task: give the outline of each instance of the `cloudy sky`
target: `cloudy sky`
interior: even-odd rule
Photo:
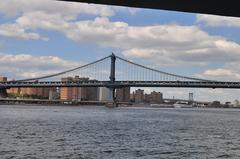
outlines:
[[[0,2],[0,74],[16,79],[37,76],[60,71],[87,63],[108,55],[112,52],[120,56],[145,65],[151,66],[164,71],[194,77],[198,77],[219,80],[223,80],[240,81],[240,18],[225,17],[199,14],[186,13],[169,11],[108,6],[88,4],[57,2],[53,0],[5,0]],[[232,101],[235,99],[240,99],[240,91],[236,90],[214,89],[176,89],[156,88],[155,90],[164,92],[164,97],[188,98],[188,92],[194,92],[196,100],[211,100]],[[152,89],[146,88],[147,93]]]

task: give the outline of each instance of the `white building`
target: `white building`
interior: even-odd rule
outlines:
[[[113,101],[112,94],[112,93],[111,89],[104,87],[100,87],[99,90],[99,101]]]
[[[233,103],[234,108],[235,107],[239,107],[240,106],[240,102],[238,100],[234,100]]]

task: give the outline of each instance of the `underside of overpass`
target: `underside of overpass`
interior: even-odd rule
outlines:
[[[131,7],[144,8],[157,9],[168,10],[186,12],[198,13],[209,14],[227,16],[240,17],[240,11],[238,6],[238,1],[229,0],[231,1],[221,0],[211,0],[207,1],[203,0],[59,0],[62,1],[67,1],[78,2],[89,3],[100,4],[111,5],[124,6]]]

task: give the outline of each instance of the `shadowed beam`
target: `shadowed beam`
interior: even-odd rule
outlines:
[[[202,0],[57,0],[60,1],[64,1],[81,2],[88,3],[103,4],[110,5],[125,6],[132,7],[145,8],[158,9],[169,10],[186,12],[199,13],[207,14],[220,15],[227,16],[240,17],[240,11],[238,5],[239,1],[231,0],[208,0],[210,1]]]

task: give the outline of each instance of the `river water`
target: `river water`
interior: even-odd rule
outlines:
[[[236,109],[186,109],[130,108],[119,108],[113,109],[102,107],[95,107],[45,106],[0,106],[0,159],[6,159],[14,158],[19,159],[28,159],[43,158],[50,159],[61,158],[66,159],[97,158],[110,159],[114,158],[124,159],[145,158],[143,159],[160,158],[240,158],[240,110]]]

